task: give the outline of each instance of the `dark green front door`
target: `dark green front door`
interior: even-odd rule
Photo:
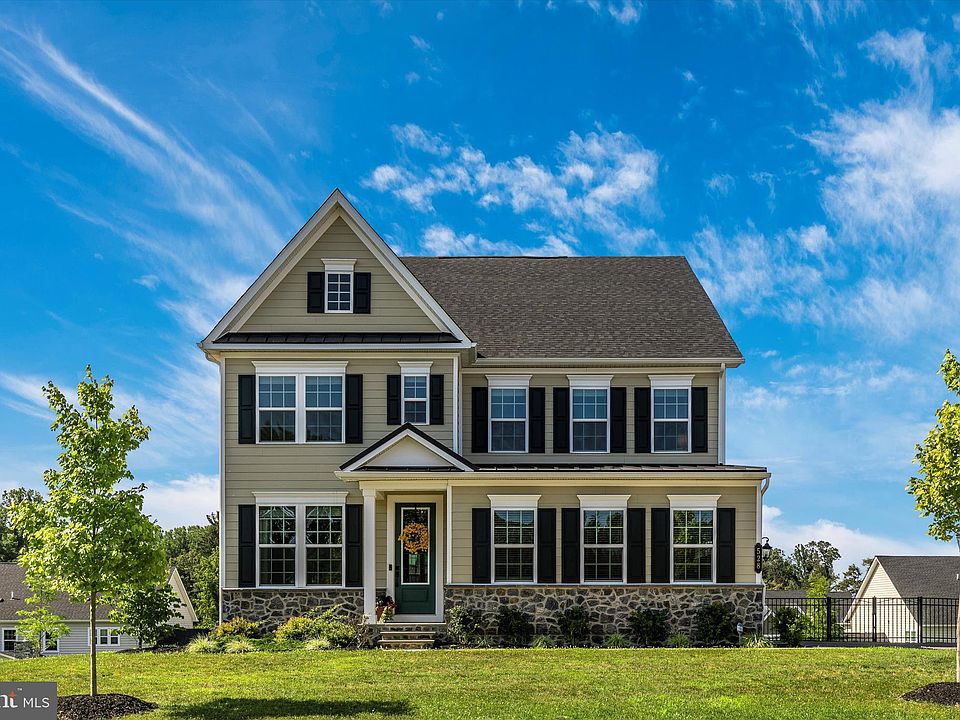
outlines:
[[[410,615],[435,614],[436,608],[435,510],[437,506],[433,503],[396,504],[396,525],[398,538],[407,525],[417,523],[425,525],[429,530],[429,550],[410,553],[399,540],[395,540],[395,590],[396,614]]]

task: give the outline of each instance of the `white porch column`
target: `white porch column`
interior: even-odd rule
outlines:
[[[364,597],[363,608],[369,624],[376,624],[376,526],[375,528],[376,514],[375,506],[376,490],[363,489],[363,496],[364,503],[363,512],[363,583]]]

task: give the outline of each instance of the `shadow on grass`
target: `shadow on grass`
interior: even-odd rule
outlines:
[[[367,713],[385,716],[397,716],[410,714],[411,710],[407,701],[343,700],[298,700],[279,698],[224,698],[205,702],[176,706],[168,709],[170,717],[180,720],[215,718],[227,720],[265,720],[276,718],[311,716],[330,717],[350,717]]]

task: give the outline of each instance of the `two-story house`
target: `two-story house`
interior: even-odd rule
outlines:
[[[706,600],[730,601],[749,629],[760,623],[763,590],[754,552],[761,535],[761,498],[770,477],[765,468],[725,464],[726,373],[744,359],[694,273],[683,257],[398,257],[339,191],[335,191],[199,345],[219,367],[221,388],[221,614],[224,619],[241,615],[273,625],[312,607],[340,603],[346,611],[372,619],[379,594],[395,598],[397,621],[443,621],[445,608],[466,603],[492,612],[501,601],[515,603],[544,623],[574,601],[623,631],[630,609],[653,605],[670,608],[679,629]]]

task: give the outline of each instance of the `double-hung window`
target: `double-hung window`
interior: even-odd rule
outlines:
[[[287,505],[259,506],[258,513],[259,584],[263,586],[292,586],[296,584],[296,575],[297,515],[295,506]]]
[[[421,424],[428,424],[428,375],[403,375],[403,419],[404,423]]]
[[[343,571],[343,506],[305,506],[306,585],[337,586],[342,585]]]
[[[583,526],[583,582],[624,582],[625,533],[624,528],[625,511],[621,509],[584,509],[582,518]]]
[[[352,313],[353,275],[355,260],[331,259],[333,260],[324,259],[325,283],[325,311],[329,313]]]
[[[259,438],[260,442],[287,442],[291,443],[296,441],[297,391],[297,378],[293,375],[259,375],[258,380],[258,398]]]
[[[119,646],[120,642],[120,630],[113,628],[97,628],[97,645],[108,646]]]
[[[46,633],[42,633],[41,640],[43,648],[43,652],[52,653],[59,653],[59,638],[51,638]]]
[[[305,376],[306,422],[306,442],[320,442],[339,443],[343,441],[344,431],[343,390],[343,376],[309,376]]]
[[[720,495],[668,495],[671,509],[671,574],[673,583],[710,583],[715,581],[716,508]]]
[[[607,453],[609,449],[609,388],[611,376],[568,376],[571,384],[570,398],[571,406],[571,450],[575,453]]]
[[[653,410],[652,414],[653,452],[686,453],[690,451],[690,434],[691,406],[690,401],[692,376],[651,376]]]
[[[346,362],[308,361],[293,364],[285,361],[254,361],[257,372],[257,439],[259,443],[343,443],[345,438],[345,382]]]
[[[492,452],[527,452],[528,389],[524,387],[490,387],[490,435]]]
[[[492,513],[493,563],[493,581],[497,583],[533,583],[536,578],[536,518],[539,495],[489,495]]]

